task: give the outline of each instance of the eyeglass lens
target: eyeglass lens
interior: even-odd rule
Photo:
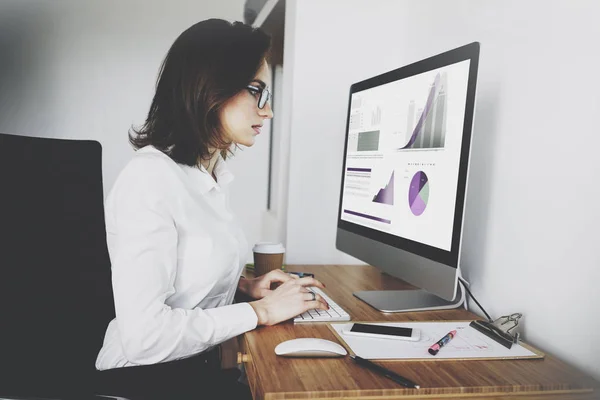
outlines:
[[[261,94],[259,98],[258,105],[259,109],[265,108],[264,107],[269,99],[270,99],[270,93],[268,89],[269,88],[264,88],[261,92]]]

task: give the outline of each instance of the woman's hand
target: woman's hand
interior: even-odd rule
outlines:
[[[313,278],[308,277],[304,278],[292,278],[286,281],[277,288],[260,300],[249,303],[255,311],[258,317],[258,325],[273,325],[287,320],[305,312],[311,309],[317,309],[328,310],[329,306],[323,298],[317,294],[313,295],[307,288],[313,286],[324,288],[324,284]],[[315,295],[315,300],[312,299]]]
[[[280,270],[274,270],[256,278],[246,279],[241,279],[239,283],[238,288],[241,292],[255,299],[261,299],[274,292],[271,289],[272,284],[281,284],[291,280],[299,279],[297,277],[293,277]]]

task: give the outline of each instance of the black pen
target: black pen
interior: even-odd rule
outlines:
[[[406,387],[411,388],[419,389],[420,386],[409,380],[397,374],[366,359],[353,355],[349,355],[353,360],[360,365],[370,369],[377,372],[394,381]]]

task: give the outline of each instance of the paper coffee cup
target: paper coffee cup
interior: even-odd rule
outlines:
[[[283,262],[285,252],[285,248],[281,243],[265,242],[259,242],[253,247],[254,259],[254,271],[256,276],[262,275],[276,269],[281,269]]]

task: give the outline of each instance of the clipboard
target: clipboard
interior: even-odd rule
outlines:
[[[470,326],[472,320],[452,321],[442,321],[403,322],[375,321],[355,321],[339,323],[328,323],[329,327],[339,341],[351,355],[357,355],[366,359],[381,361],[425,361],[490,360],[543,359],[545,354],[532,346],[520,341],[508,349],[477,330]],[[346,335],[342,333],[342,329],[349,329],[355,323],[376,324],[421,329],[421,339],[417,342]],[[433,357],[427,352],[428,348],[451,330],[457,330],[457,335]]]

